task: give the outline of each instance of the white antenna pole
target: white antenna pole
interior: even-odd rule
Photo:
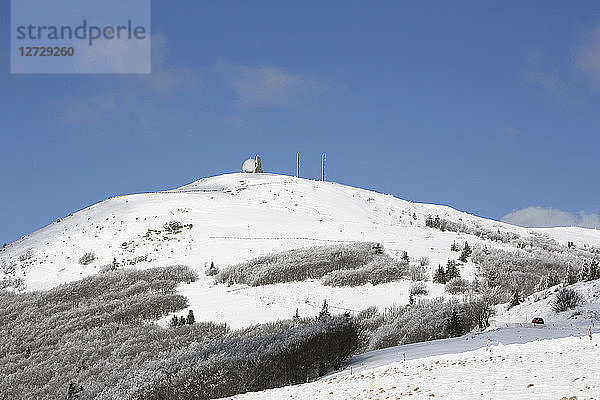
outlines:
[[[300,167],[300,156],[298,151],[297,154],[297,166],[296,177],[299,177]]]
[[[327,153],[323,153],[322,156],[322,181],[325,181],[326,176],[325,172],[326,154]]]

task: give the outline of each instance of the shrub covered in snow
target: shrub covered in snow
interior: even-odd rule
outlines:
[[[388,257],[378,256],[375,260],[360,268],[351,270],[345,269],[341,270],[337,270],[330,272],[321,278],[321,284],[329,286],[359,286],[369,283],[376,285],[401,279],[407,276],[408,269],[408,265],[404,260],[396,261]]]
[[[284,282],[301,281],[308,279],[319,279],[333,271],[348,270],[363,270],[365,271],[347,277],[337,276],[333,277],[331,282],[352,282],[356,280],[363,282],[367,279],[375,284],[386,281],[387,276],[397,276],[401,274],[396,267],[398,263],[385,254],[379,254],[383,251],[380,244],[367,242],[358,242],[358,243],[330,246],[318,246],[292,250],[257,258],[249,261],[224,268],[215,276],[217,282],[230,284],[239,283],[255,286]]]
[[[455,277],[446,283],[445,287],[445,291],[449,293],[454,295],[466,292],[469,288],[469,282],[465,279],[459,277]]]
[[[568,267],[573,266],[579,270],[581,266],[588,265],[592,256],[573,252],[555,252],[536,248],[529,251],[516,250],[512,252],[499,249],[477,247],[473,250],[472,261],[477,264],[478,274],[486,286],[490,288],[500,287],[507,295],[504,301],[508,301],[514,290],[518,290],[522,295],[526,296],[538,290],[557,285],[563,281],[567,273],[575,274],[574,270]],[[544,287],[539,286],[542,281]]]
[[[357,334],[352,318],[342,316],[324,319],[298,322],[287,321],[255,326],[227,334],[223,338],[200,347],[192,346],[154,363],[149,363],[138,369],[115,376],[115,384],[105,384],[102,391],[95,390],[83,398],[102,400],[127,398],[133,400],[159,400],[166,399],[181,400],[194,399],[201,400],[225,397],[241,393],[305,382],[340,366],[342,361],[348,357],[357,346]]]
[[[392,307],[381,314],[377,313],[370,313],[356,320],[359,326],[360,348],[365,351],[374,350],[398,345],[439,339],[462,335],[476,328],[482,329],[489,326],[488,320],[494,314],[489,302],[484,298],[476,298],[465,302],[447,301],[442,298],[418,301],[414,304],[403,307]]]
[[[168,330],[146,320],[159,318],[187,307],[187,299],[174,291],[178,283],[197,279],[197,275],[187,267],[176,266],[143,270],[123,270],[111,271],[57,287],[48,291],[19,294],[0,290],[0,398],[7,399],[35,399],[42,400],[76,398],[81,400],[132,399],[209,399],[306,381],[340,365],[356,347],[358,337],[355,324],[349,316],[291,320],[253,326],[244,330],[231,331],[224,325],[196,321],[190,311],[185,324]]]
[[[427,279],[427,270],[425,266],[419,265],[410,265],[408,274],[411,280],[416,281],[426,281]]]
[[[93,252],[90,252],[86,253],[78,259],[79,264],[84,265],[88,265],[93,262],[96,258],[94,253]]]

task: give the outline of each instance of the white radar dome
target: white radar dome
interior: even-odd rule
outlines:
[[[256,170],[256,160],[251,158],[250,158],[243,163],[242,170],[245,173],[254,173]]]

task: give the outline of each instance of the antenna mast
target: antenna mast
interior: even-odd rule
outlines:
[[[327,153],[323,153],[322,156],[322,181],[325,181],[326,176],[325,172],[326,154]]]
[[[297,154],[297,166],[296,177],[299,177],[300,167],[300,156],[298,151]]]

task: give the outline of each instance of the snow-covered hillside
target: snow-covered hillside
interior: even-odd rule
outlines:
[[[444,354],[396,362],[392,359],[384,366],[367,370],[353,371],[352,375],[335,375],[311,383],[234,396],[235,400],[272,399],[355,399],[398,399],[402,398],[423,399],[600,399],[600,371],[597,367],[600,353],[600,337],[597,333],[591,341],[588,337],[572,337],[534,341],[528,343],[504,345],[500,343],[472,351],[462,352],[459,347],[454,348],[454,354]],[[394,348],[401,354],[402,348]],[[430,342],[423,345],[436,345]]]
[[[407,302],[410,282],[406,281],[373,286],[332,288],[323,286],[317,280],[256,287],[213,285],[212,278],[204,276],[205,265],[212,261],[221,267],[270,253],[307,246],[362,241],[381,242],[390,255],[399,257],[405,250],[413,260],[424,255],[429,258],[429,270],[458,256],[449,249],[454,241],[468,241],[472,246],[483,242],[489,247],[514,249],[513,245],[481,239],[473,235],[439,230],[425,227],[425,218],[429,214],[491,231],[513,232],[527,238],[534,231],[545,234],[563,244],[572,241],[578,246],[600,244],[600,231],[576,228],[526,229],[469,215],[444,206],[412,203],[391,196],[338,184],[272,174],[244,174],[236,173],[202,179],[174,190],[114,197],[80,211],[12,243],[0,253],[1,275],[22,278],[27,290],[46,289],[96,273],[114,260],[119,264],[139,268],[180,264],[188,265],[197,270],[201,277],[197,282],[181,287],[180,291],[189,298],[198,319],[226,322],[235,327],[282,318],[289,318],[297,307],[301,316],[315,315],[324,299],[328,299],[332,311],[357,311],[372,305],[383,307]],[[462,277],[474,278],[474,263],[461,266]],[[443,293],[443,286],[429,282],[430,296]],[[85,253],[93,253],[96,259],[84,266],[78,261]],[[164,225],[176,221],[173,229]]]
[[[547,324],[556,324],[585,325],[587,321],[592,321],[587,324],[593,324],[600,320],[600,280],[585,282],[579,282],[569,287],[575,290],[581,298],[581,304],[574,309],[557,313],[553,310],[552,305],[559,287],[558,286],[535,293],[529,296],[520,304],[506,311],[501,311],[506,305],[501,305],[497,316],[491,321],[492,326],[505,327],[524,321],[530,321],[534,317],[542,317]]]

